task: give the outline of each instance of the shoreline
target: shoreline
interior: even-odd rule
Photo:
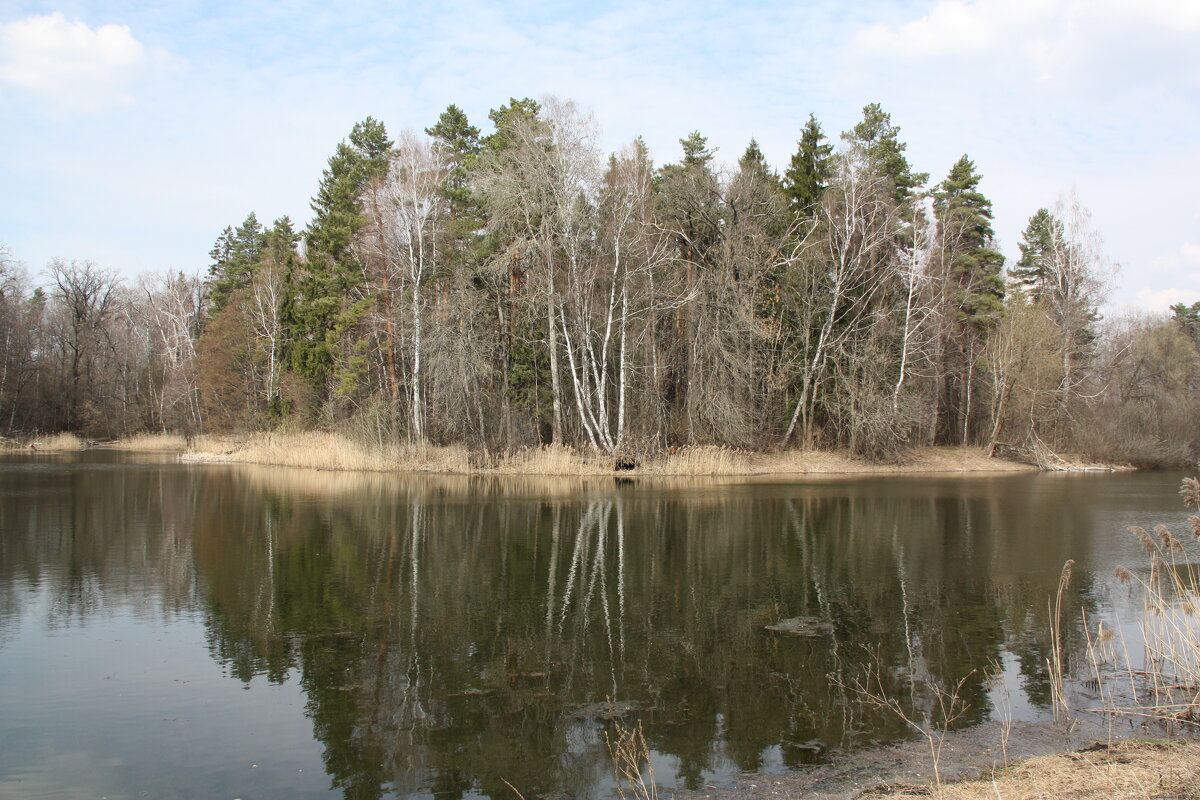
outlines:
[[[933,796],[949,800],[1005,800],[1032,797],[1071,797],[1083,800],[1106,800],[1113,797],[1167,797],[1200,800],[1200,741],[1191,736],[1151,737],[1133,730],[1120,737],[1098,732],[1066,731],[1051,722],[1012,723],[1006,748],[1002,746],[1003,724],[993,722],[950,733],[940,755],[940,766],[935,774],[927,742],[917,739],[858,750],[833,753],[827,762],[780,772],[739,773],[732,780],[672,793],[673,800],[890,800]],[[1140,786],[1152,786],[1167,793],[1142,794]]]
[[[613,457],[553,445],[507,453],[483,453],[456,446],[445,447],[394,445],[364,447],[336,434],[310,432],[294,434],[259,433],[240,436],[196,436],[190,449],[182,451],[179,459],[186,463],[243,463],[328,470],[415,474],[478,475],[532,475],[574,477],[728,477],[774,479],[804,476],[1003,474],[1051,471],[1118,471],[1130,468],[1067,461],[1067,466],[1049,470],[1027,463],[987,456],[980,447],[922,447],[911,450],[902,462],[880,464],[857,460],[844,453],[821,451],[752,452],[720,447],[685,447],[671,453],[654,454],[628,469],[616,469]],[[121,449],[121,441],[110,446]]]
[[[321,432],[283,433],[260,432],[245,434],[200,435],[190,439],[177,434],[147,434],[106,442],[86,442],[68,433],[21,442],[3,441],[0,452],[55,453],[97,448],[138,452],[177,453],[183,463],[240,463],[308,469],[383,473],[499,476],[506,475],[639,478],[644,477],[732,477],[768,480],[798,477],[888,475],[979,475],[1039,472],[1111,472],[1136,470],[1130,466],[1059,460],[1052,467],[988,455],[978,446],[921,446],[908,451],[899,461],[882,463],[859,460],[844,452],[823,450],[753,451],[716,446],[683,447],[646,456],[636,463],[619,465],[613,456],[557,445],[524,448],[506,453],[469,450],[462,446],[387,444],[365,446],[341,435]]]

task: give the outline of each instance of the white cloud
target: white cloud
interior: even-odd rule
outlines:
[[[132,100],[124,90],[129,79],[147,60],[146,48],[133,37],[128,26],[109,24],[93,29],[80,20],[68,21],[58,12],[45,16],[33,16],[0,25],[0,82],[17,86],[47,97],[67,108],[79,110],[95,109],[115,103],[127,103]]]
[[[1116,77],[1137,80],[1174,75],[1194,84],[1200,84],[1200,72],[1192,56],[1200,40],[1200,3],[1192,0],[941,0],[925,15],[897,25],[874,24],[858,32],[853,47],[861,54],[894,57],[938,58],[952,56],[994,57],[1009,66],[1020,63],[1042,81],[1070,84],[1082,81],[1104,84]]]
[[[1173,250],[1152,259],[1146,267],[1130,277],[1139,282],[1152,282],[1153,286],[1142,286],[1131,294],[1134,307],[1162,312],[1173,304],[1182,302],[1190,305],[1200,299],[1200,243],[1185,242]]]
[[[1200,244],[1185,241],[1177,250],[1154,259],[1150,267],[1154,272],[1162,274],[1176,275],[1200,289]]]
[[[1123,306],[1127,310],[1134,309],[1162,313],[1171,306],[1180,303],[1189,305],[1196,301],[1196,292],[1191,290],[1171,287],[1164,289],[1141,289],[1135,295],[1135,302],[1131,305]]]

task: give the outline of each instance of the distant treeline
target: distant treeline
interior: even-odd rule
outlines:
[[[678,161],[656,167],[640,138],[607,157],[597,148],[595,122],[570,101],[515,99],[490,112],[487,136],[452,104],[423,135],[407,130],[393,141],[382,123],[368,117],[338,144],[312,200],[313,221],[301,232],[285,216],[266,226],[253,214],[219,234],[205,275],[151,275],[132,288],[93,263],[53,261],[39,290],[10,259],[3,259],[0,293],[0,424],[13,434],[63,429],[103,437],[147,430],[221,431],[279,426],[335,428],[372,441],[455,443],[495,451],[554,442],[628,456],[693,443],[749,448],[842,447],[867,458],[892,459],[917,444],[971,444],[1042,459],[1064,452],[1149,465],[1194,463],[1200,448],[1200,303],[1172,307],[1172,316],[1100,320],[1110,269],[1086,211],[1072,198],[1031,214],[1016,264],[1006,265],[993,240],[991,202],[979,191],[980,173],[965,154],[936,184],[910,166],[897,126],[876,103],[834,143],[811,116],[783,172],[770,167],[753,139],[733,169],[721,170],[701,133],[687,135]]]

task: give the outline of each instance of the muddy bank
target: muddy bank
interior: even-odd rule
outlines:
[[[1125,796],[1111,790],[1116,784],[1110,775],[1103,783],[1109,789],[1099,794],[1065,794],[1050,788],[1043,792],[1029,792],[1042,772],[1049,787],[1051,774],[1060,775],[1073,763],[1102,761],[1111,744],[1117,756],[1106,761],[1116,772],[1133,766],[1140,747],[1146,751],[1146,762],[1170,761],[1172,774],[1191,766],[1190,779],[1178,783],[1191,788],[1192,794],[1137,794],[1132,796],[1162,796],[1200,798],[1200,740],[1179,740],[1180,749],[1167,751],[1158,744],[1128,742],[1129,737],[1163,737],[1161,730],[1117,722],[1111,727],[1094,720],[1080,720],[1071,731],[1050,722],[1015,722],[1008,727],[996,721],[949,733],[940,752],[937,772],[943,784],[981,779],[987,794],[962,793],[959,797],[997,797],[992,777],[998,769],[1015,781],[1012,791],[1001,790],[1000,797],[1098,797]],[[780,773],[746,773],[719,785],[710,783],[693,792],[685,791],[674,794],[675,800],[865,800],[869,798],[904,797],[936,795],[936,782],[929,742],[923,738],[885,746],[831,753],[827,762]],[[1088,760],[1070,757],[1088,747]],[[1158,767],[1149,762],[1144,768],[1153,771]]]

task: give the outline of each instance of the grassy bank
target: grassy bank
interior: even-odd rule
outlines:
[[[332,433],[310,432],[302,433],[263,433],[240,436],[196,436],[184,460],[199,462],[230,462],[340,470],[421,472],[463,474],[566,475],[578,476],[614,474],[614,457],[557,446],[528,448],[509,453],[480,453],[456,446],[404,445],[369,446]],[[844,454],[819,451],[760,453],[717,447],[686,447],[644,458],[622,474],[637,475],[688,476],[888,473],[911,472],[1003,472],[1036,470],[1032,465],[988,457],[978,448],[919,448],[901,464],[877,464],[855,460]]]
[[[1155,742],[1124,741],[1080,751],[1035,758],[1007,768],[989,772],[981,778],[942,785],[939,795],[944,800],[1003,800],[1023,798],[1074,798],[1078,800],[1106,800],[1113,798],[1174,798],[1180,800],[1200,800],[1200,743],[1183,741]],[[929,785],[880,787],[857,794],[863,800],[882,800],[932,796]]]

